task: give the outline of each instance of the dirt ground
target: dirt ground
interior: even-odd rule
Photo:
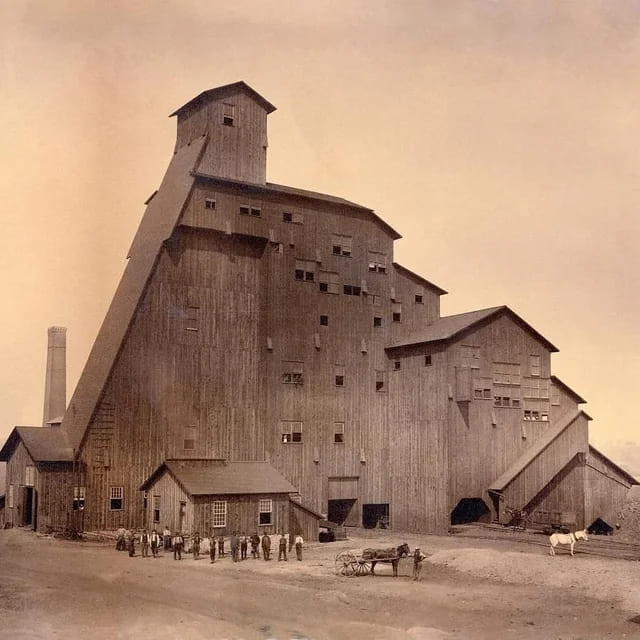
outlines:
[[[552,559],[545,549],[508,540],[476,540],[452,536],[418,536],[356,530],[346,542],[306,545],[302,563],[290,557],[288,562],[252,560],[234,563],[227,557],[211,565],[208,559],[174,561],[168,554],[157,559],[129,558],[126,553],[116,552],[111,545],[57,540],[17,529],[0,531],[0,637],[22,639],[72,638],[158,640],[178,639],[237,640],[319,640],[330,639],[403,640],[510,639],[570,640],[640,638],[640,625],[630,620],[640,613],[640,563],[561,552]],[[410,580],[411,561],[401,562],[399,579],[392,579],[390,566],[379,566],[378,576],[344,578],[334,574],[334,558],[339,551],[375,546],[385,547],[406,542],[428,554],[419,583]]]

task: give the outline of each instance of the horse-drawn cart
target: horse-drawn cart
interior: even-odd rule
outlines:
[[[357,555],[350,551],[343,551],[336,555],[335,562],[335,570],[337,575],[348,577],[351,576],[361,576],[368,575],[375,576],[375,567],[377,563],[391,564],[393,569],[393,576],[397,578],[398,572],[398,564],[401,559],[408,556],[410,552],[409,546],[404,542],[401,546],[384,549],[364,549],[361,555]]]

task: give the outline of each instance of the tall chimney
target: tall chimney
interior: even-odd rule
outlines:
[[[46,423],[63,416],[66,408],[66,327],[49,327],[48,332],[48,341],[43,418],[43,426],[51,426]]]

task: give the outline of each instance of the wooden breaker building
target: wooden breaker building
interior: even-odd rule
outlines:
[[[159,189],[148,199],[146,211],[129,251],[128,264],[61,424],[38,432],[56,431],[66,444],[65,468],[47,472],[59,475],[57,522],[38,517],[39,524],[69,521],[82,496],[82,527],[95,530],[144,525],[228,532],[234,529],[298,530],[315,539],[320,513],[337,523],[372,525],[384,518],[397,530],[443,533],[452,521],[504,518],[505,507],[575,513],[576,527],[612,520],[634,479],[588,444],[588,415],[581,410],[582,398],[550,373],[554,345],[505,305],[441,318],[439,299],[446,291],[394,261],[394,242],[401,236],[369,208],[336,197],[266,182],[267,116],[276,108],[242,81],[204,92],[175,111],[178,127],[175,151]],[[35,431],[14,430],[0,454],[8,462],[6,521],[26,525],[24,501],[30,499],[27,468],[51,462],[28,456]],[[36,511],[53,500],[42,483]]]

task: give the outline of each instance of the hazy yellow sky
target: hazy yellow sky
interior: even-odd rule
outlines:
[[[553,358],[553,372],[588,400],[592,443],[640,477],[640,434],[636,408],[640,364],[639,145],[640,105],[640,0],[533,0],[299,1],[130,0],[122,1],[5,0],[0,6],[1,163],[0,192],[4,243],[0,255],[2,312],[0,438],[3,442],[14,425],[41,423],[47,326],[68,326],[68,396],[72,392],[123,269],[127,250],[143,211],[143,202],[159,184],[172,152],[176,123],[166,115],[202,90],[243,79],[279,108],[269,118],[268,180],[342,196],[371,207],[405,237],[396,243],[395,259],[451,292],[443,298],[443,315],[506,303],[561,349]]]

